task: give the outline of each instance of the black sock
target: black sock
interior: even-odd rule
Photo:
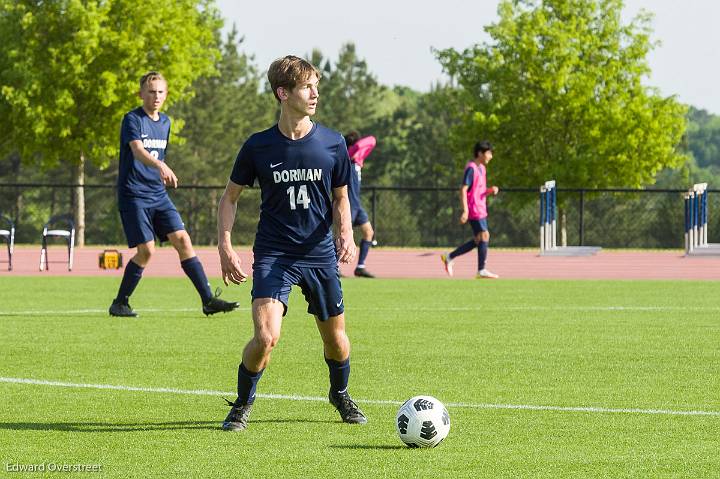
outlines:
[[[212,298],[212,292],[201,262],[195,255],[194,257],[181,261],[182,268],[186,274],[191,280],[201,297],[203,303],[205,303]]]
[[[144,269],[131,260],[127,263],[115,302],[124,303],[128,303],[128,298],[132,295],[142,276]]]
[[[484,270],[487,256],[488,252],[488,242],[481,242],[477,245],[478,255],[478,271]]]
[[[258,372],[251,372],[241,363],[238,369],[238,383],[237,390],[238,396],[237,401],[241,404],[252,404],[255,399],[257,384],[263,373],[264,369]]]
[[[468,252],[477,247],[477,245],[474,240],[471,240],[466,243],[458,247],[448,255],[449,259],[453,259],[458,256],[462,255]]]
[[[325,360],[329,368],[330,386],[330,390],[332,394],[337,394],[345,392],[347,390],[348,386],[350,371],[350,361],[349,356],[345,361],[339,362],[326,357]]]
[[[369,241],[363,240],[360,241],[359,255],[357,267],[363,267],[370,248],[373,242]]]

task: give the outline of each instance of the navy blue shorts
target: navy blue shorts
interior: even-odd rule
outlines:
[[[130,248],[154,240],[156,235],[161,242],[167,241],[167,234],[186,229],[177,210],[171,201],[156,208],[132,209],[121,210],[120,214],[124,231]]]
[[[469,223],[473,231],[473,235],[475,236],[482,232],[486,232],[490,230],[488,230],[487,218],[483,218],[478,220],[468,220],[468,224]]]
[[[284,306],[283,317],[287,312],[289,294],[293,285],[299,285],[308,304],[307,312],[318,317],[322,322],[331,317],[344,313],[343,295],[337,266],[327,267],[305,267],[280,264],[254,263],[253,268],[253,278],[252,299],[267,298],[273,298],[282,302]]]
[[[360,226],[368,222],[369,218],[367,212],[361,207],[351,211],[352,226]]]

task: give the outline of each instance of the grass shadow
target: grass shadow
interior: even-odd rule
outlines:
[[[387,450],[410,449],[406,446],[400,445],[334,445],[329,447],[340,449],[361,450]]]
[[[103,432],[109,433],[118,432],[137,432],[183,430],[220,430],[222,421],[219,419],[211,421],[191,421],[157,422],[118,423],[88,422],[33,423],[29,422],[0,422],[0,430],[32,431],[88,432],[92,433]],[[338,423],[340,421],[296,419],[261,419],[251,421],[252,424],[295,423]]]

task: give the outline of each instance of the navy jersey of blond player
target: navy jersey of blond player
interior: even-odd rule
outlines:
[[[213,295],[202,265],[196,255],[177,209],[167,194],[166,186],[176,187],[178,182],[177,176],[165,162],[170,133],[170,119],[159,111],[167,97],[167,82],[159,72],[149,72],[141,78],[139,95],[143,102],[142,106],[127,113],[123,118],[120,137],[120,158],[117,188],[119,210],[124,231],[130,248],[137,248],[136,254],[128,261],[118,292],[109,309],[110,316],[134,317],[138,314],[129,306],[129,298],[139,283],[145,268],[154,252],[155,236],[162,241],[169,241],[177,251],[184,271],[192,281],[201,298],[203,312],[207,315],[237,309],[238,303],[224,301]]]
[[[267,130],[253,135],[246,141],[238,155],[218,209],[218,243],[223,279],[235,283],[245,282],[247,276],[231,243],[231,234],[237,203],[243,189],[257,183],[261,190],[261,210],[254,246],[252,305],[254,336],[245,346],[238,370],[237,398],[222,425],[224,430],[237,431],[246,429],[258,382],[270,360],[270,354],[279,340],[282,320],[287,310],[289,293],[293,285],[300,286],[320,334],[330,379],[329,400],[346,423],[364,424],[368,421],[348,393],[350,366],[350,343],[345,330],[344,302],[337,262],[350,263],[355,255],[347,186],[350,176],[350,162],[343,137],[338,133],[311,121],[318,104],[319,71],[306,61],[293,55],[273,61],[268,71],[268,79],[280,107],[279,123]]]

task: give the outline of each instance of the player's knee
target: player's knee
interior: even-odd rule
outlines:
[[[349,349],[349,339],[347,335],[344,331],[339,331],[332,334],[327,337],[325,342],[327,346],[335,351],[339,352],[343,352]]]
[[[150,260],[154,253],[154,247],[150,246],[138,246],[136,254],[134,258],[140,266],[146,265]]]
[[[489,242],[490,236],[489,232],[487,231],[483,231],[481,235],[481,240],[486,243]]]
[[[189,234],[185,231],[180,231],[175,237],[175,241],[173,241],[174,246],[180,251],[187,251],[192,249],[192,243]]]
[[[366,227],[364,228],[363,235],[364,239],[368,241],[372,239],[374,235],[374,231],[371,224],[372,223],[366,223]]]
[[[259,333],[255,338],[255,342],[264,355],[268,355],[272,351],[279,341],[279,337],[269,333]]]

